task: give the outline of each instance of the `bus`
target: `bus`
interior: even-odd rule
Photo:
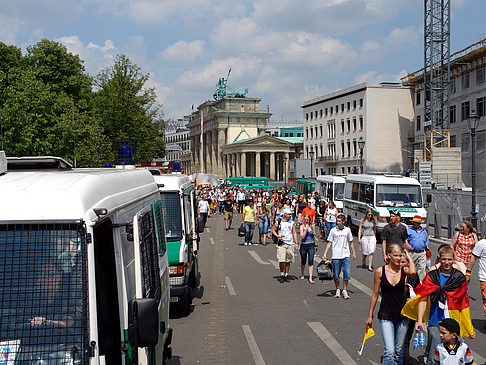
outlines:
[[[427,212],[423,204],[421,184],[415,179],[396,175],[369,175],[353,174],[346,177],[344,197],[344,207],[343,212],[346,217],[347,223],[350,228],[358,227],[364,216],[366,210],[371,209],[375,217],[377,232],[381,233],[384,227],[389,222],[390,210],[396,210],[400,212],[402,222],[407,225],[411,225],[413,217],[419,215],[425,223],[427,216]]]
[[[319,194],[322,199],[328,204],[331,199],[334,203],[338,212],[341,213],[343,209],[343,205],[345,184],[345,178],[341,176],[325,175],[319,175],[316,180],[316,190]]]
[[[307,194],[313,194],[316,189],[316,180],[314,179],[298,179],[296,183],[295,190],[295,194],[300,195],[304,194],[303,195],[307,196]]]
[[[264,177],[229,177],[224,180],[224,185],[229,187],[237,185],[240,186],[253,188],[251,187],[257,187],[261,186],[268,187],[268,178]]]

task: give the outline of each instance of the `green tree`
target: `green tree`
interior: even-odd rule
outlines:
[[[113,65],[101,71],[95,79],[95,84],[98,89],[95,96],[95,112],[97,119],[101,121],[105,134],[114,148],[115,142],[119,140],[135,140],[137,145],[137,161],[150,161],[154,158],[163,156],[165,151],[165,145],[163,137],[163,120],[162,107],[157,103],[155,90],[146,85],[149,78],[149,74],[142,74],[140,67],[130,61],[126,55],[117,55]]]

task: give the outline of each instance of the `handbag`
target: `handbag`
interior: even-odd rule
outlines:
[[[318,277],[321,281],[324,280],[332,280],[334,276],[331,261],[327,260],[322,260],[317,266],[316,270],[318,275]]]
[[[241,237],[245,236],[246,234],[246,230],[244,225],[242,224],[238,229],[238,236]]]

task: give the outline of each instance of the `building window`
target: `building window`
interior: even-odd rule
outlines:
[[[312,121],[313,117],[313,112],[311,112],[310,114],[310,118]]]
[[[351,126],[351,122],[350,119],[347,119],[347,131],[349,134]]]
[[[363,116],[360,116],[359,118],[360,130],[363,130],[364,126],[364,121]]]
[[[306,120],[310,119],[309,118],[309,116],[307,112],[306,114]]]
[[[345,124],[344,120],[341,120],[341,133],[344,133],[345,131]]]
[[[343,174],[344,176],[345,172],[345,168],[343,167],[341,167],[341,174]]]
[[[421,127],[421,115],[417,115],[416,118],[416,130],[419,131],[420,131]]]
[[[341,112],[344,112],[344,104],[345,103],[341,104]]]
[[[330,115],[334,114],[333,113],[333,108],[331,105],[330,110]]]
[[[351,110],[350,109],[350,104],[352,103],[348,102],[347,103],[347,111]]]
[[[318,116],[318,112],[316,109],[315,114],[315,115],[316,120]]]
[[[315,135],[317,139],[318,137],[318,128],[319,127],[315,126]],[[322,137],[322,134],[321,135]]]
[[[479,116],[483,116],[485,115],[486,105],[486,97],[481,97],[476,100],[476,107],[477,115]]]
[[[461,78],[461,87],[462,89],[466,89],[469,88],[469,72],[468,74],[462,75]]]
[[[416,94],[416,105],[420,105],[421,101],[421,94],[422,93],[418,92]]]
[[[309,135],[307,127],[306,130],[306,139],[309,139]]]
[[[356,157],[357,155],[357,141],[355,140],[353,140],[353,156]]]
[[[321,157],[324,156],[323,151],[323,146],[321,143],[320,148],[320,155]]]
[[[456,107],[457,106],[454,105],[450,106],[450,110],[449,119],[450,123],[455,123],[457,121],[456,116]]]
[[[289,133],[285,132],[287,133],[284,133],[284,137],[289,137]]]
[[[336,105],[335,108],[335,113],[337,114],[339,111],[339,105]]]
[[[323,115],[323,111],[321,108],[320,110],[320,115],[321,119]]]
[[[328,114],[328,108],[325,108],[325,116],[329,115]]]
[[[312,140],[313,136],[313,129],[314,128],[310,127],[310,137]]]
[[[450,93],[452,94],[456,92],[456,83],[455,81],[457,80],[453,79],[450,82]]]
[[[461,103],[461,120],[465,120],[469,117],[470,111],[470,101]]]
[[[357,129],[357,121],[356,117],[353,117],[353,131],[356,131]]]
[[[341,157],[343,157],[344,159],[345,155],[345,146],[344,142],[341,142]]]
[[[320,136],[322,139],[323,135],[323,128],[321,124],[319,128],[320,130]]]
[[[351,155],[351,145],[350,141],[347,141],[347,157],[350,157]]]
[[[482,67],[476,70],[476,84],[483,84],[485,81],[485,67]]]
[[[360,98],[359,103],[360,108],[363,107],[363,98]]]
[[[353,100],[353,109],[357,109],[356,108],[357,103],[356,100]]]

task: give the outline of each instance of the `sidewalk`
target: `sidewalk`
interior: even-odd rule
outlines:
[[[429,239],[431,243],[440,245],[443,244],[451,244],[451,239],[445,238],[437,238],[429,236]]]

